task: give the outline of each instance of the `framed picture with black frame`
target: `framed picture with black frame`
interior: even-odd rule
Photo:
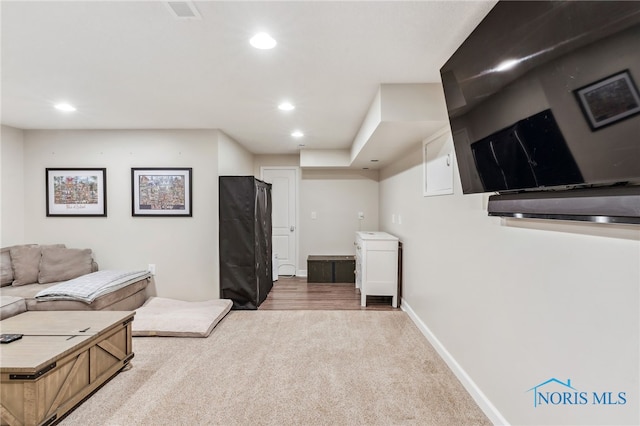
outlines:
[[[192,168],[131,168],[132,188],[132,216],[163,217],[192,217]]]
[[[640,96],[629,70],[624,70],[582,87],[573,91],[591,130],[595,131],[640,113]]]
[[[106,178],[106,168],[45,168],[46,182],[46,217],[107,217]]]

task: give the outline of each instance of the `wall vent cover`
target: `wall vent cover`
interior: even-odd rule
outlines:
[[[201,16],[195,6],[191,1],[168,1],[166,3],[169,8],[174,16],[180,19],[201,19]]]

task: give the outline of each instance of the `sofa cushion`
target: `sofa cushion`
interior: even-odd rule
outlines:
[[[15,286],[19,286],[38,282],[39,266],[41,254],[41,250],[40,246],[34,246],[30,247],[26,246],[19,246],[17,247],[11,247],[10,252],[14,279],[12,285]]]
[[[10,296],[24,298],[27,304],[27,310],[29,310],[29,302],[31,299],[35,299],[35,295],[42,290],[51,286],[57,285],[58,283],[39,284],[38,282],[30,284],[19,286],[8,286],[0,288],[0,296]]]
[[[22,297],[8,296],[0,296],[0,321],[10,317],[17,315],[26,311],[27,310],[25,301]]]
[[[39,272],[37,281],[41,284],[69,280],[92,272],[92,263],[93,261],[91,249],[78,249],[44,246],[41,250],[41,257],[39,267]]]
[[[12,265],[10,252],[11,248],[24,247],[30,247],[37,246],[37,244],[25,244],[21,245],[15,245],[10,247],[0,248],[0,286],[7,286],[12,284],[14,279],[13,269]]]
[[[10,252],[10,248],[2,248],[0,251],[0,286],[11,285],[14,279],[13,275],[13,271],[11,261]]]
[[[65,248],[64,244],[41,245],[34,244],[18,245],[9,247],[10,259],[13,276],[12,286],[18,286],[35,283],[38,283],[38,279],[41,255],[41,249],[51,247]]]
[[[51,283],[43,284],[35,283],[16,287],[10,286],[0,288],[0,297],[11,296],[22,299],[26,302],[26,311],[61,310],[133,310],[141,306],[148,298],[146,294],[148,285],[152,281],[146,277],[113,292],[106,294],[95,299],[93,303],[89,304],[83,301],[65,300],[58,300],[42,301],[35,298],[38,293],[44,289],[51,288],[60,283]],[[151,293],[155,294],[155,290]]]

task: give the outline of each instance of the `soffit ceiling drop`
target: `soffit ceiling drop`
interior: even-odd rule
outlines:
[[[304,167],[349,167],[375,169],[383,167],[393,161],[411,147],[448,125],[448,119],[442,87],[437,83],[425,83],[421,84],[385,84],[381,85],[349,150],[301,150],[300,165]]]

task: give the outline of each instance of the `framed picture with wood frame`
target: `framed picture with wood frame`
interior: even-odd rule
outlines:
[[[595,131],[640,113],[640,95],[628,69],[576,89],[574,92],[591,130]]]
[[[165,217],[192,217],[192,168],[131,168],[132,188],[132,216]]]
[[[46,217],[69,217],[88,216],[103,217],[107,216],[106,179],[106,168],[46,168]]]

